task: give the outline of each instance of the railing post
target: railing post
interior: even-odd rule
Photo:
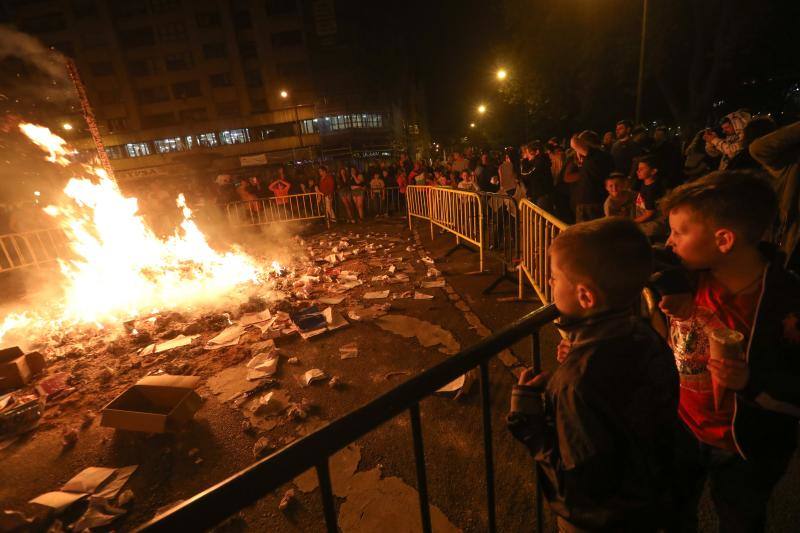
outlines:
[[[323,461],[317,464],[316,468],[322,499],[324,515],[327,529],[329,533],[338,533],[337,518],[335,508],[335,503],[333,495],[329,470],[328,456]]]
[[[415,457],[421,520],[423,533],[430,533],[432,530],[428,498],[427,481],[421,425],[419,404],[415,403],[409,408]]]
[[[543,533],[543,527],[544,521],[543,512],[543,493],[541,485],[541,478],[539,470],[534,460],[535,495],[536,529],[537,533]],[[531,335],[531,362],[534,374],[539,374],[542,370],[541,366],[540,339],[539,330],[537,327]]]
[[[482,405],[483,423],[484,445],[486,472],[487,502],[488,530],[491,533],[496,532],[495,503],[494,470],[493,459],[491,424],[490,386],[489,379],[488,362],[484,361],[480,365]]]

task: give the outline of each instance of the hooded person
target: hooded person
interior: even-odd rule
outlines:
[[[725,116],[721,121],[721,127],[725,137],[720,137],[713,130],[708,130],[704,133],[703,138],[706,144],[705,148],[707,153],[713,157],[717,157],[721,156],[719,170],[726,170],[731,159],[744,149],[744,128],[751,119],[751,114],[743,110],[739,110]]]

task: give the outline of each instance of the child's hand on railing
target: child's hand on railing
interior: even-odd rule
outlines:
[[[568,355],[571,348],[571,342],[567,339],[562,339],[558,345],[557,350],[556,356],[559,363],[563,363],[566,359]]]
[[[534,375],[534,372],[532,368],[525,368],[519,376],[518,385],[529,387],[542,390],[545,388],[550,377],[550,372],[544,372]]]

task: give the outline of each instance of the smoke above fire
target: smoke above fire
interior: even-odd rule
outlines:
[[[176,198],[176,207],[182,214],[181,222],[168,237],[158,237],[140,214],[137,199],[124,196],[115,181],[99,166],[71,163],[72,150],[64,140],[43,127],[21,122],[18,129],[47,154],[47,160],[76,172],[64,188],[64,200],[43,209],[68,238],[71,257],[58,260],[62,276],[59,303],[48,310],[26,310],[9,314],[0,323],[0,338],[22,331],[28,334],[46,334],[54,329],[78,325],[105,326],[155,312],[176,309],[184,310],[210,303],[245,286],[261,286],[268,278],[268,272],[276,267],[264,267],[251,256],[236,248],[221,252],[212,248],[194,220],[183,193]]]

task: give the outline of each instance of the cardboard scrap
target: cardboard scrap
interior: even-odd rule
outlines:
[[[374,291],[366,292],[363,296],[364,299],[384,299],[389,297],[390,290],[386,290],[382,291]]]
[[[460,349],[460,345],[453,335],[448,331],[435,324],[412,317],[404,315],[394,314],[390,314],[380,317],[376,321],[377,325],[383,329],[407,338],[416,337],[423,347],[427,347],[440,346],[439,351],[449,354],[456,354]]]
[[[438,280],[422,282],[421,286],[424,288],[441,288],[445,287],[445,280],[443,279],[439,279],[441,280]]]
[[[279,357],[273,350],[259,353],[250,359],[246,365],[246,367],[251,370],[247,374],[246,379],[249,380],[260,379],[265,377],[269,377],[275,374],[277,370]]]
[[[239,321],[240,325],[245,326],[256,324],[270,320],[272,318],[270,312],[267,308],[266,310],[260,312],[254,313],[250,313],[242,315]]]
[[[195,335],[185,336],[182,334],[174,338],[161,343],[156,344],[155,348],[153,353],[159,353],[167,351],[176,348],[184,346],[191,344],[194,339],[200,335]]]
[[[327,378],[327,376],[322,370],[314,368],[304,373],[302,380],[304,385],[309,386],[312,382],[323,380]]]
[[[329,305],[337,305],[341,303],[345,298],[344,296],[341,296],[337,297],[323,297],[318,299],[317,301],[322,304]]]
[[[414,299],[417,300],[427,300],[435,298],[433,297],[435,296],[420,292],[416,291],[414,293]]]
[[[358,348],[357,343],[353,342],[344,345],[339,348],[340,358],[343,360],[358,357]]]
[[[85,493],[77,493],[58,491],[52,491],[38,496],[28,502],[51,508],[58,514],[62,512],[67,508],[76,502],[89,496]]]
[[[241,336],[244,333],[245,327],[241,325],[231,325],[224,329],[216,336],[208,341],[205,346],[206,349],[211,350],[217,349],[238,344]]]
[[[26,354],[18,347],[6,348],[0,351],[0,390],[20,388],[30,382],[31,378],[35,375],[43,371],[46,365],[44,357],[38,352],[30,352]]]

